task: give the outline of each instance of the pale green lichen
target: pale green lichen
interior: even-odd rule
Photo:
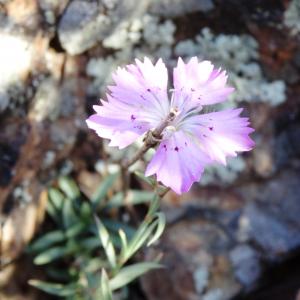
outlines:
[[[287,9],[284,14],[284,25],[291,29],[291,33],[292,35],[296,35],[300,33],[300,0],[292,0],[289,5]]]
[[[142,18],[122,23],[113,34],[106,38],[103,42],[104,47],[115,49],[115,53],[104,58],[91,58],[87,65],[86,71],[89,76],[93,78],[93,82],[89,87],[89,93],[94,94],[98,93],[103,94],[108,83],[111,83],[111,73],[118,67],[130,63],[136,58],[142,59],[146,56],[155,59],[162,58],[166,60],[170,59],[172,52],[171,46],[174,44],[174,35],[176,27],[170,19],[163,22],[157,17],[145,14]]]

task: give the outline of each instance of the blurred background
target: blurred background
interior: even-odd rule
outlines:
[[[84,196],[88,198],[104,178],[103,166],[108,163],[108,173],[116,167],[113,161],[131,153],[132,149],[122,152],[110,148],[86,126],[85,120],[100,97],[105,97],[106,86],[111,83],[111,74],[116,68],[133,62],[135,58],[149,57],[154,61],[161,57],[171,69],[179,56],[187,60],[192,56],[209,60],[228,71],[230,84],[237,89],[226,106],[243,107],[256,131],[253,135],[256,145],[255,150],[228,161],[228,167],[215,166],[207,170],[200,183],[194,185],[190,192],[180,197],[170,192],[163,200],[162,209],[167,217],[167,228],[159,244],[135,258],[142,261],[161,253],[166,269],[151,272],[129,287],[129,300],[300,300],[300,20],[300,0],[226,0],[0,0],[0,202],[1,240],[0,299],[59,299],[41,293],[26,283],[31,278],[48,279],[47,265],[33,263],[33,255],[26,250],[30,241],[43,236],[54,226],[47,211],[47,190],[62,175],[74,179]],[[137,178],[132,178],[132,187],[140,191],[144,186]],[[135,210],[142,215],[147,204],[139,204]],[[116,207],[111,219],[117,221],[121,213]]]

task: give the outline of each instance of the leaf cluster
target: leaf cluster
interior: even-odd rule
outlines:
[[[114,187],[119,174],[115,173],[107,176],[102,182],[93,196],[88,200],[82,195],[78,186],[74,181],[66,177],[59,178],[57,186],[48,189],[48,199],[47,212],[55,224],[54,229],[42,235],[30,245],[29,250],[34,256],[34,263],[44,267],[50,279],[58,283],[30,280],[30,284],[48,293],[67,299],[83,300],[90,299],[108,300],[113,299],[113,294],[117,292],[126,295],[126,287],[129,283],[150,270],[161,267],[158,262],[144,262],[128,264],[137,252],[145,246],[149,246],[159,239],[165,226],[165,216],[158,211],[159,205],[159,197],[152,192],[133,190],[129,191],[129,195],[126,199],[126,204],[134,205],[142,203],[150,203],[148,212],[140,226],[136,229],[123,222],[116,221],[108,217],[113,209],[118,208],[125,205],[124,197],[122,192],[113,193]]]

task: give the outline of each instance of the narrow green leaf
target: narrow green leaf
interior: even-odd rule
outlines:
[[[142,224],[128,245],[127,250],[123,259],[123,263],[124,263],[138,251],[145,243],[150,237],[152,234],[154,230],[157,225],[157,221],[152,222],[150,225],[146,223]]]
[[[68,229],[67,230],[65,236],[66,234],[66,237],[70,238],[74,237],[78,235],[86,229],[86,225],[83,223],[78,223],[72,226]]]
[[[63,220],[65,229],[67,229],[71,227],[72,225],[76,224],[81,221],[80,220],[78,216],[77,216],[73,206],[73,202],[68,198],[67,197],[64,201],[63,210]]]
[[[101,184],[91,199],[91,202],[94,208],[97,208],[101,202],[105,199],[105,197],[110,189],[111,189],[117,178],[119,174],[120,173],[115,173],[108,175],[102,182]]]
[[[65,240],[65,236],[62,230],[56,230],[45,234],[38,239],[34,242],[31,245],[29,249],[30,249],[30,251],[39,252],[53,245],[53,244],[61,242]]]
[[[58,189],[54,188],[49,188],[48,193],[49,199],[53,204],[57,211],[61,211],[63,205],[64,197],[64,196]]]
[[[82,239],[80,243],[82,247],[89,251],[93,251],[94,249],[98,248],[102,245],[100,239],[99,241],[99,237],[91,237],[83,239]]]
[[[135,264],[122,268],[116,276],[110,280],[110,287],[112,291],[116,290],[126,285],[147,272],[154,269],[162,268],[163,266],[157,263],[151,262],[145,262],[143,263],[139,263]]]
[[[75,294],[78,288],[78,286],[76,285],[64,285],[56,283],[51,283],[45,282],[38,280],[29,280],[29,284],[47,293],[58,296],[64,297],[71,296]]]
[[[121,251],[120,255],[121,259],[125,255],[127,250],[128,244],[127,238],[125,233],[121,228],[119,231],[119,234],[121,242]]]
[[[107,205],[107,208],[119,207],[128,204],[136,205],[141,204],[148,203],[152,201],[154,196],[153,192],[147,191],[133,190],[128,191],[128,196],[126,200],[126,203],[124,202],[123,193],[118,193],[112,198],[110,200]]]
[[[80,191],[77,185],[72,179],[65,177],[60,177],[58,181],[58,184],[60,188],[66,195],[66,196],[72,200],[73,200],[79,197],[80,195]]]
[[[91,219],[92,215],[92,211],[91,206],[89,202],[83,202],[80,207],[80,215],[85,221],[89,221]]]
[[[137,170],[133,173],[140,179],[152,187],[154,187],[156,185],[156,181],[154,177],[151,176],[147,177],[145,176],[143,172]]]
[[[98,230],[98,234],[102,244],[102,246],[104,249],[109,262],[113,269],[114,268],[116,267],[116,255],[114,247],[108,232],[107,230],[100,220],[97,216],[95,216],[95,220]]]
[[[60,212],[55,208],[54,204],[50,201],[47,202],[46,210],[47,212],[56,223],[57,224],[61,224]]]
[[[93,258],[89,258],[86,262],[84,269],[86,273],[93,273],[98,271],[102,268],[107,266],[108,265],[106,260],[103,260],[97,257]]]
[[[108,277],[106,272],[103,268],[102,270],[101,279],[100,290],[99,287],[96,294],[97,296],[97,300],[112,300],[112,292],[110,286]]]
[[[148,247],[159,239],[163,232],[166,224],[166,218],[164,214],[159,212],[160,213],[156,213],[157,218],[157,222],[158,222],[156,231],[153,236],[148,242],[147,245]]]
[[[130,239],[134,234],[135,233],[135,229],[131,226],[115,220],[107,219],[102,219],[102,221],[107,230],[118,233],[121,228],[126,234]]]
[[[54,247],[47,250],[46,250],[35,257],[34,262],[37,265],[41,265],[46,264],[65,256],[65,255],[69,253],[69,250],[65,247]]]

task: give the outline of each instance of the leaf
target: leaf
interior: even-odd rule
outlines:
[[[48,201],[46,209],[47,212],[51,217],[57,224],[61,224],[60,213],[55,207],[53,203],[50,201]]]
[[[127,238],[125,233],[121,228],[119,231],[119,234],[121,242],[121,251],[120,256],[121,258],[124,257],[124,256],[126,252],[128,247],[128,243]]]
[[[162,268],[163,266],[157,263],[151,262],[144,262],[142,263],[138,263],[122,268],[116,276],[110,280],[110,287],[112,291],[116,290],[126,285],[134,280],[140,276],[151,270],[159,268]]]
[[[88,237],[90,238],[86,238],[82,240],[81,239],[81,243],[80,241],[82,247],[83,247],[89,251],[91,251],[95,249],[100,247],[101,245],[101,240],[100,242],[99,237]]]
[[[82,232],[83,232],[86,227],[87,226],[83,223],[78,223],[74,225],[67,230],[65,234],[67,238],[72,238],[78,235]]]
[[[53,188],[49,188],[48,193],[49,199],[53,204],[55,208],[57,211],[61,211],[63,204],[64,199],[64,195],[57,189]]]
[[[89,202],[83,202],[80,207],[80,214],[81,218],[87,222],[89,222],[92,216],[92,210]]]
[[[107,208],[111,208],[123,206],[127,204],[137,205],[140,204],[147,203],[152,201],[154,196],[153,192],[136,190],[131,190],[128,192],[128,196],[125,203],[123,196],[123,193],[118,193],[108,202],[107,207]]]
[[[118,233],[120,229],[124,230],[124,231],[128,237],[132,237],[134,235],[135,231],[135,229],[131,226],[115,220],[107,219],[102,219],[104,226],[110,231],[112,231]]]
[[[146,242],[148,240],[147,246],[149,246],[155,242],[162,234],[165,227],[166,221],[165,216],[161,213],[156,213],[153,220],[153,218],[149,220],[146,219],[140,226],[133,237],[128,244],[125,251],[122,251],[120,257],[120,262],[123,264],[139,250]]]
[[[143,223],[139,228],[134,236],[130,241],[128,245],[127,249],[124,254],[124,256],[121,260],[122,264],[123,264],[131,257],[143,246],[147,239],[149,239],[153,231],[157,225],[157,222],[153,222],[152,224]]]
[[[80,222],[80,220],[76,214],[76,213],[73,206],[73,202],[68,198],[66,198],[64,202],[63,209],[63,221],[65,229],[67,229],[73,225],[79,222]]]
[[[157,228],[155,233],[152,238],[148,241],[147,245],[148,247],[152,244],[159,239],[163,232],[166,224],[166,218],[164,214],[162,213],[156,213],[157,219]]]
[[[108,277],[106,272],[103,268],[102,270],[101,279],[101,283],[99,288],[98,288],[96,293],[97,297],[97,300],[113,300],[112,296],[112,292],[110,286]]]
[[[112,187],[115,182],[117,177],[118,177],[119,173],[114,173],[109,175],[102,181],[102,183],[101,184],[91,199],[91,202],[94,208],[97,208],[102,201],[104,200],[107,195],[108,192]]]
[[[116,255],[114,247],[108,232],[106,228],[105,227],[97,216],[95,216],[95,220],[98,230],[98,234],[102,244],[102,246],[104,249],[109,262],[113,269],[114,268],[116,267]]]
[[[80,191],[77,185],[72,179],[65,177],[60,177],[58,181],[58,184],[60,188],[66,195],[66,196],[72,200],[73,200],[79,197],[80,195]]]
[[[56,283],[51,283],[45,282],[38,280],[29,280],[29,284],[47,293],[54,295],[63,297],[72,296],[77,292],[78,288],[78,286],[73,284],[74,285],[64,285]]]
[[[65,247],[55,247],[48,249],[35,257],[34,262],[37,265],[43,265],[58,259],[65,256],[65,255],[69,253],[69,250]]]
[[[35,243],[32,243],[29,249],[32,251],[36,252],[41,251],[53,245],[53,244],[61,242],[65,240],[65,236],[63,231],[59,230],[56,230],[45,234],[34,242]]]
[[[103,260],[97,257],[93,258],[89,258],[86,262],[84,269],[86,273],[93,273],[98,271],[103,267],[107,265],[107,261],[105,260]]]
[[[136,170],[134,173],[137,177],[152,187],[154,187],[156,185],[156,181],[154,177],[150,176],[151,177],[146,177],[143,172]]]

